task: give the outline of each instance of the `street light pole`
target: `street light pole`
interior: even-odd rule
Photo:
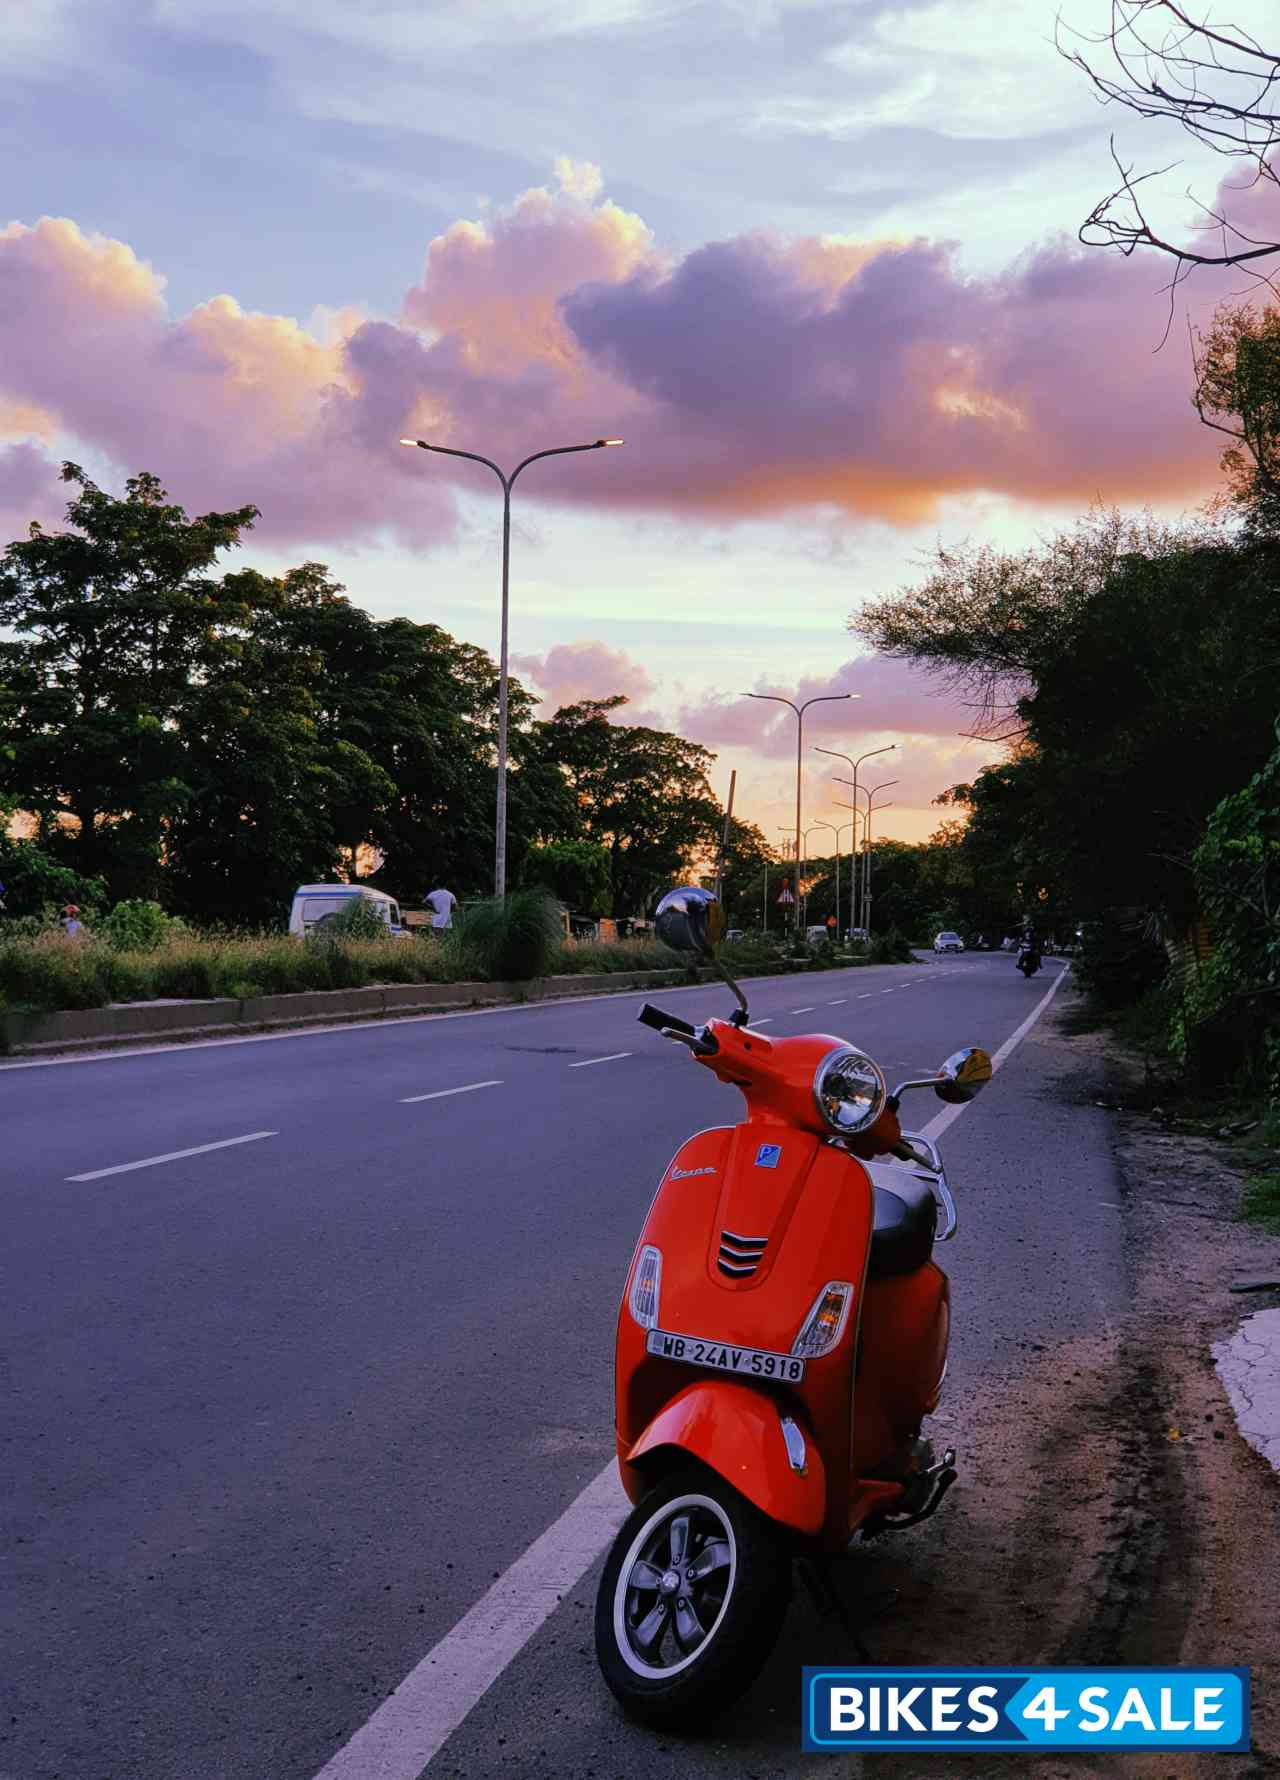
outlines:
[[[506,840],[507,818],[509,554],[511,490],[519,474],[538,459],[622,445],[621,438],[603,438],[587,444],[547,449],[525,457],[508,476],[492,460],[478,454],[434,444],[421,439],[401,438],[399,444],[481,463],[493,470],[503,487],[504,500],[503,513],[502,555],[497,786],[495,829],[495,895],[502,898],[506,892]]]
[[[812,825],[816,828],[825,828],[834,833],[836,837],[834,903],[837,926],[837,939],[840,917],[840,837],[846,827],[854,829],[856,835],[856,824],[850,823],[835,825],[823,822]]]
[[[851,823],[844,825],[852,828],[850,883],[850,915],[849,926],[851,934],[856,925],[855,916],[855,904],[857,881],[857,871],[858,819],[863,815],[856,805],[847,804],[835,799],[835,807],[848,809],[853,813],[854,819]]]
[[[799,872],[802,825],[802,775],[803,715],[810,706],[819,702],[838,702],[862,697],[854,694],[820,695],[809,699],[800,705],[778,695],[765,695],[757,693],[745,693],[741,695],[771,702],[778,702],[788,706],[797,716],[796,814],[795,833],[797,885]],[[797,893],[795,924],[798,932],[800,922],[800,911],[799,898]]]
[[[836,751],[825,749],[815,746],[815,750],[836,758],[840,758],[850,765],[853,773],[853,781],[838,781],[845,783],[852,783],[854,794],[854,808],[857,809],[858,787],[858,773],[861,762],[885,752],[896,750],[897,744],[890,744],[878,749],[869,751],[855,759]],[[851,928],[856,927],[857,863],[856,833],[852,873]]]
[[[871,841],[871,800],[878,791],[885,789],[900,782],[895,780],[884,782],[872,789],[861,787],[861,793],[867,800],[867,809],[861,812],[863,819],[863,927],[870,939],[869,906],[869,852]],[[837,777],[835,783],[850,785],[854,782]],[[855,799],[859,793],[859,788],[854,784]],[[840,807],[857,807],[843,805]]]

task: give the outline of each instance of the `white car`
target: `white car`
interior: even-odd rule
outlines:
[[[364,899],[387,925],[390,935],[399,938],[412,938],[410,930],[403,924],[398,903],[386,893],[367,886],[333,883],[301,885],[294,894],[287,932],[296,937],[304,937],[316,928],[322,929],[358,899]]]
[[[933,949],[936,954],[945,953],[963,953],[965,949],[963,941],[956,932],[943,930],[936,935],[933,944]]]

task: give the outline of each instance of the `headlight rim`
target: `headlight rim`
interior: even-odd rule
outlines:
[[[866,1131],[883,1112],[888,1099],[888,1087],[883,1071],[875,1060],[858,1046],[847,1042],[841,1042],[823,1055],[815,1069],[812,1086],[813,1099],[824,1128],[839,1137],[857,1136]],[[822,1085],[825,1075],[838,1059],[847,1056],[857,1057],[873,1071],[879,1089],[871,1113],[856,1126],[837,1125],[829,1116],[823,1100]]]

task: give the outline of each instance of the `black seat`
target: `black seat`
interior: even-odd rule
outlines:
[[[875,1278],[891,1277],[913,1271],[926,1263],[931,1258],[936,1226],[937,1202],[927,1183],[906,1174],[892,1190],[874,1184],[874,1222],[869,1263],[869,1276]]]

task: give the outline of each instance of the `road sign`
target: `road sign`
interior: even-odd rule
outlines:
[[[789,880],[784,880],[781,891],[776,900],[779,905],[788,905],[793,904],[795,899],[789,884]]]

